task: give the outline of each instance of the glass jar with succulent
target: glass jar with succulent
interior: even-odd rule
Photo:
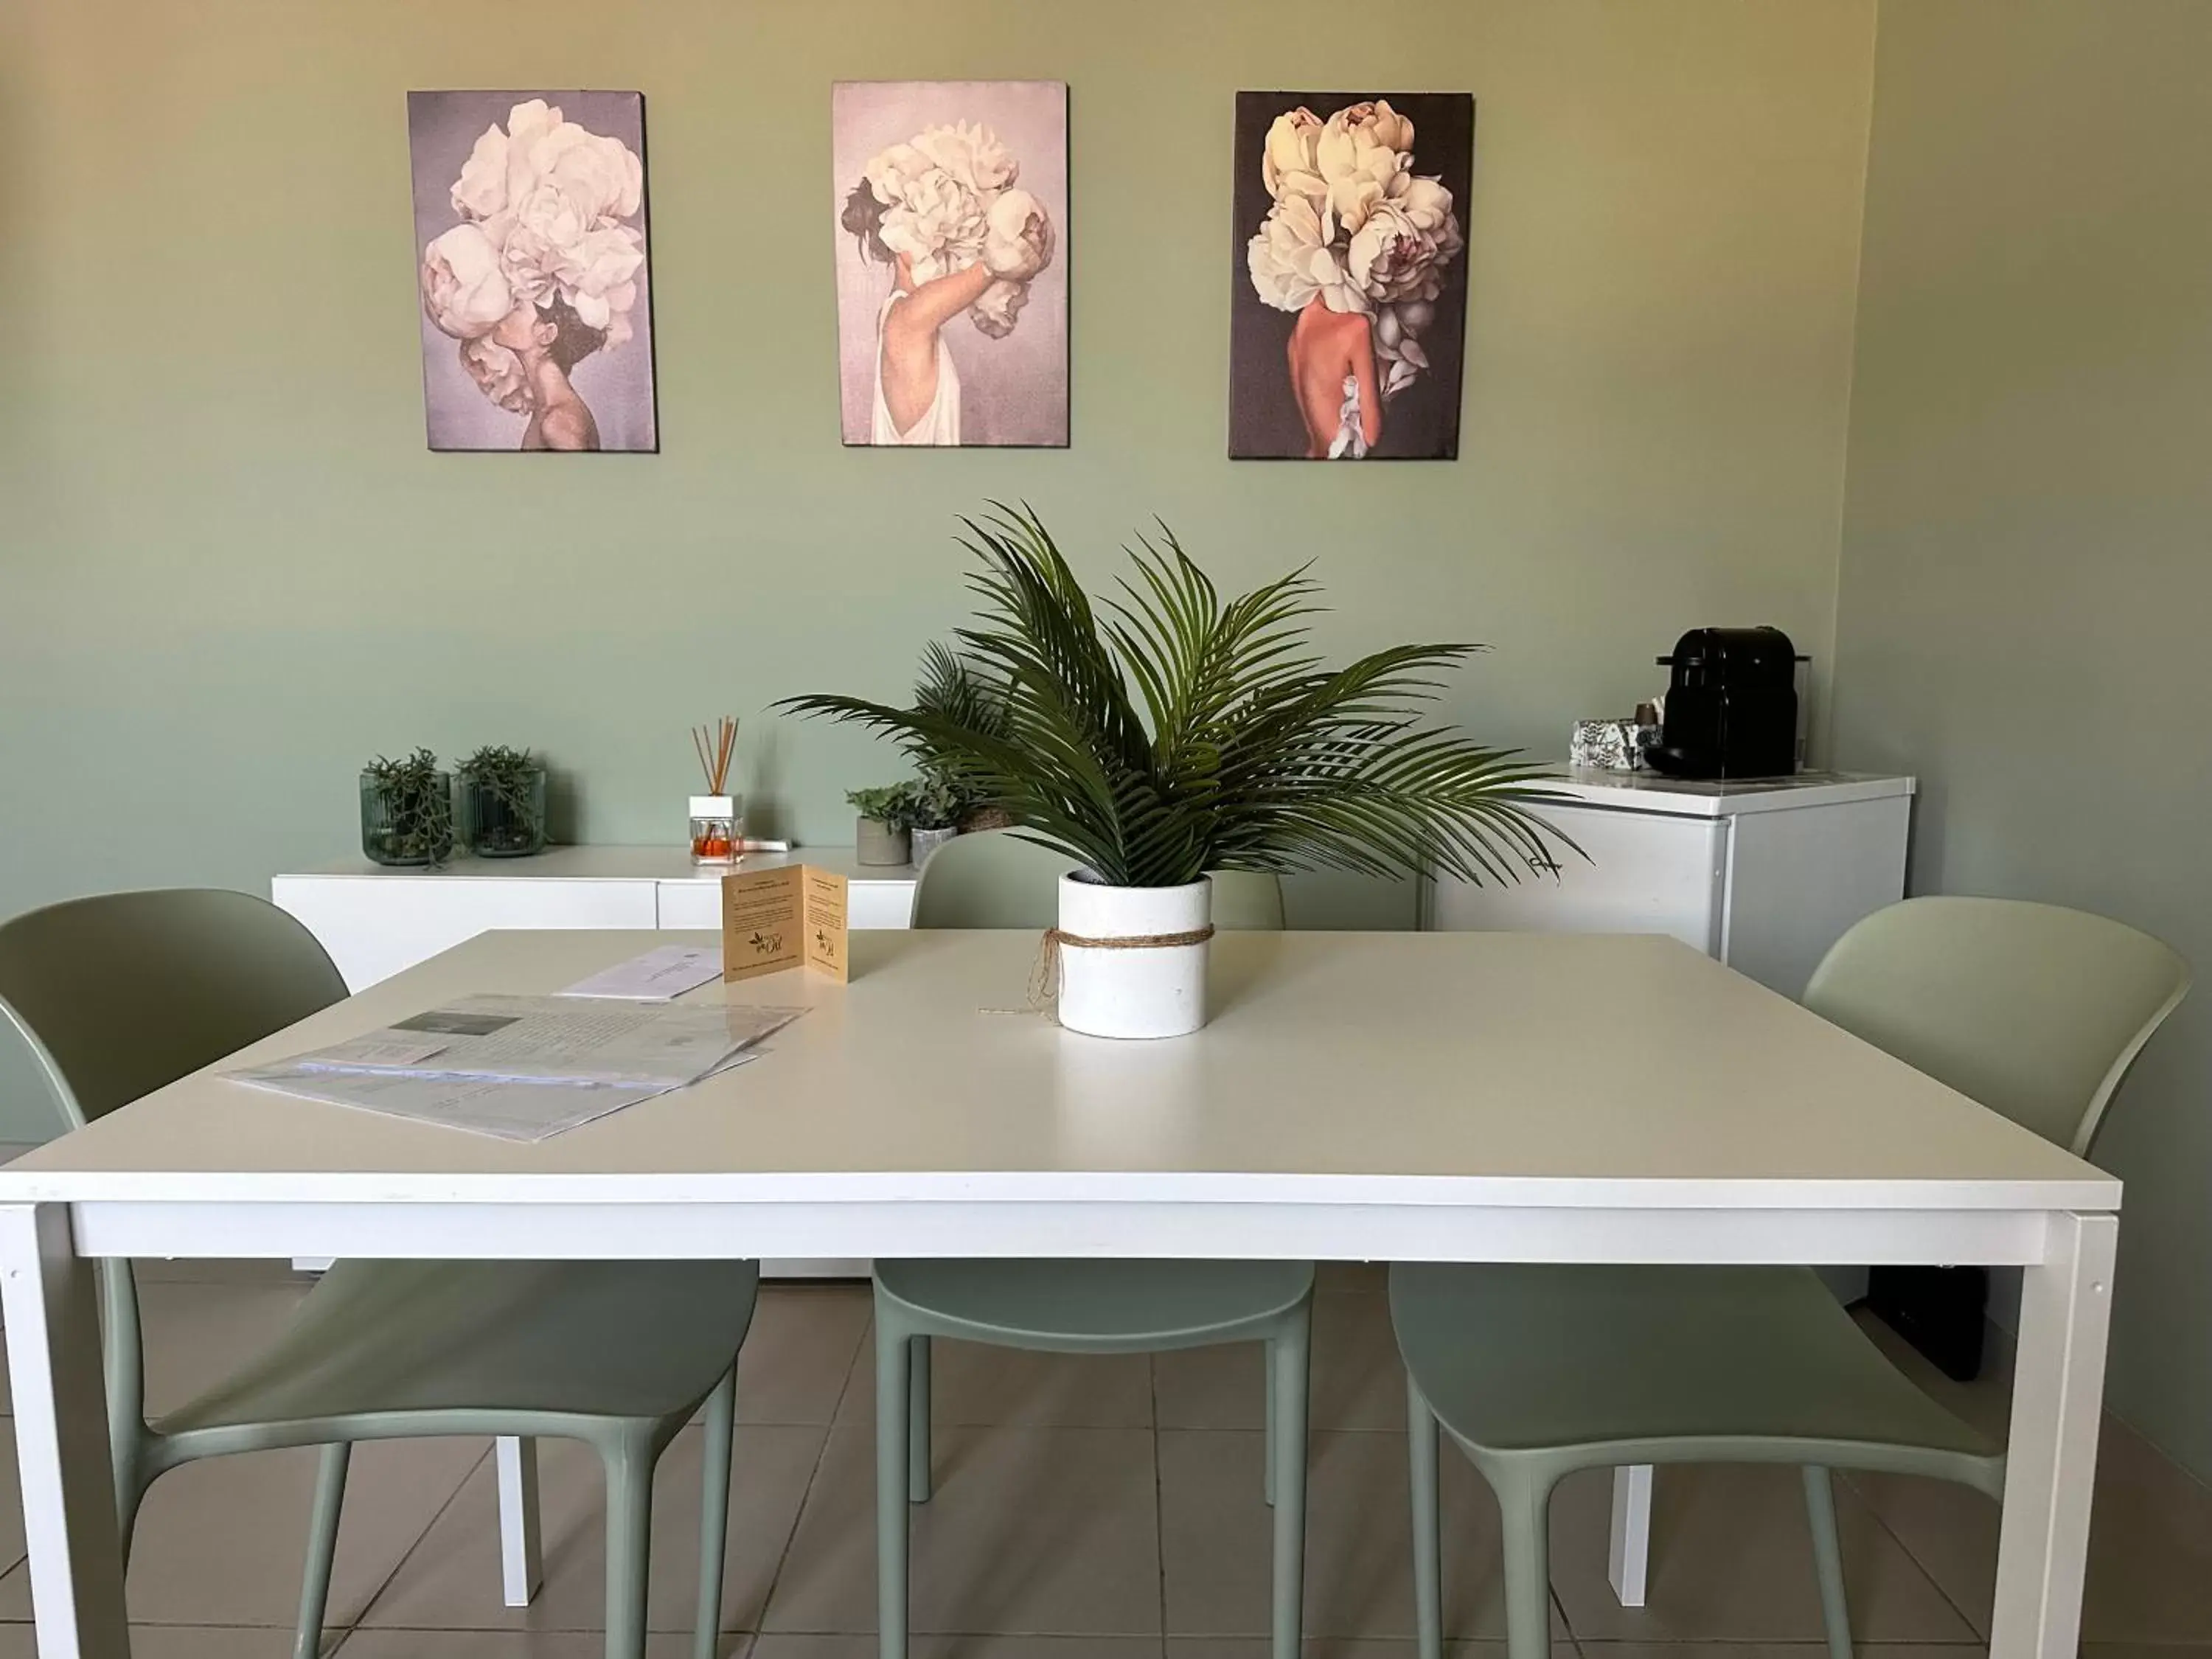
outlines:
[[[531,750],[489,744],[460,761],[455,771],[459,787],[459,836],[467,850],[483,857],[510,857],[531,855],[542,850],[547,841],[547,773]]]
[[[910,852],[912,861],[919,867],[936,848],[961,833],[963,822],[975,805],[974,796],[952,775],[932,772],[907,786],[911,809]]]
[[[1425,719],[1448,671],[1483,647],[1456,643],[1400,645],[1332,669],[1310,641],[1320,588],[1300,570],[1227,600],[1170,533],[1129,550],[1133,570],[1096,606],[1035,513],[995,505],[962,539],[982,567],[969,580],[981,602],[974,623],[956,635],[963,659],[1005,705],[1005,726],[989,730],[947,713],[826,694],[786,700],[787,708],[861,724],[927,747],[939,766],[1010,813],[1017,834],[1067,854],[1082,866],[1060,884],[1060,925],[1047,935],[1058,960],[1060,1022],[1074,1030],[1116,1037],[1175,1036],[1204,1024],[1211,871],[1347,871],[1386,878],[1437,870],[1468,882],[1505,882],[1555,871],[1566,840],[1533,810],[1553,799],[1536,769]]]
[[[397,761],[380,757],[361,772],[360,787],[362,851],[372,861],[386,866],[432,866],[441,864],[451,854],[454,840],[452,781],[431,750],[419,749]]]
[[[909,781],[849,792],[846,799],[857,812],[855,863],[865,866],[902,866],[911,861],[911,832],[916,821],[913,783]]]

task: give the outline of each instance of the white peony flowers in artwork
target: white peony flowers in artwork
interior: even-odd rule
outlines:
[[[963,122],[930,126],[872,157],[862,171],[876,213],[874,236],[894,259],[902,258],[916,286],[980,265],[990,273],[992,283],[969,310],[978,330],[997,338],[1012,331],[1024,300],[1019,289],[1050,264],[1055,243],[1051,217],[1037,198],[1018,185],[1019,164],[988,125]]]
[[[1471,176],[1474,101],[1468,93],[1239,92],[1235,148],[1236,245],[1243,264],[1232,306],[1230,453],[1233,458],[1443,459],[1457,455],[1466,307],[1464,196]]]
[[[1295,313],[1317,300],[1331,312],[1370,315],[1385,398],[1401,391],[1430,366],[1418,338],[1432,318],[1444,270],[1465,246],[1450,192],[1437,178],[1413,172],[1414,127],[1385,100],[1352,103],[1322,119],[1304,106],[1278,116],[1267,133],[1261,173],[1273,205],[1247,246],[1247,264],[1255,292],[1268,306]]]
[[[1067,442],[1066,86],[1040,81],[837,82],[831,95],[841,426],[847,444],[899,447],[1061,446]]]
[[[620,348],[631,339],[645,274],[644,172],[639,153],[622,138],[568,118],[561,106],[537,95],[517,100],[477,135],[446,195],[455,223],[427,240],[421,258],[420,287],[424,313],[439,331],[459,343],[459,362],[468,379],[496,408],[526,416],[525,448],[600,448],[598,422],[568,380],[575,365],[593,352]],[[482,94],[417,94],[411,98],[434,113],[441,100]]]

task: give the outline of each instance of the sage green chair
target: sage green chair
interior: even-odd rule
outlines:
[[[424,1437],[564,1436],[590,1443],[602,1456],[608,1489],[606,1651],[611,1659],[642,1659],[653,1475],[661,1453],[703,1403],[705,1447],[696,1656],[711,1659],[718,1643],[738,1352],[751,1316],[758,1274],[754,1263],[344,1261],[328,1271],[271,1345],[196,1398],[149,1423],[145,1416],[138,1300],[130,1262],[100,1260],[104,1362],[118,1526],[127,1559],[137,1510],[155,1478],[200,1457],[302,1446],[322,1447],[295,1649],[298,1659],[313,1659],[319,1648],[352,1442]],[[16,1047],[31,1060],[58,1133],[73,1129],[343,999],[345,985],[307,929],[272,905],[239,892],[184,890],[122,894],[60,903],[0,924],[0,1050]]]
[[[1158,1352],[1256,1340],[1267,1346],[1267,1495],[1273,1506],[1273,1659],[1298,1659],[1303,1576],[1310,1320],[1314,1273],[1310,1262],[1036,1260],[882,1260],[874,1268],[879,1626],[883,1659],[904,1659],[907,1649],[908,1503],[927,1503],[931,1492],[930,1414],[931,1340],[942,1336],[1013,1348],[1094,1354]],[[959,836],[939,848],[921,871],[913,915],[917,927],[1050,927],[1057,918],[1057,884],[1074,862],[1001,830]],[[1284,922],[1279,884],[1273,877],[1230,872],[1214,876],[1213,915],[1218,928],[1280,928]]]
[[[1848,1659],[1851,1646],[1829,1470],[1842,1468],[1943,1478],[2002,1496],[2004,1449],[1938,1405],[1888,1363],[1809,1268],[1398,1265],[1390,1271],[1391,1314],[1408,1378],[1417,1628],[1421,1659],[1439,1659],[1442,1644],[1437,1481],[1439,1424],[1483,1472],[1502,1506],[1510,1659],[1539,1659],[1548,1652],[1547,1508],[1560,1477],[1585,1468],[1689,1462],[1782,1462],[1800,1465],[1830,1653]],[[1804,1000],[1814,1012],[2045,1137],[2084,1154],[2129,1065],[2189,988],[2188,965],[2160,941],[2111,920],[2054,907],[1989,898],[1911,899],[1867,917],[1839,939],[1814,975]]]

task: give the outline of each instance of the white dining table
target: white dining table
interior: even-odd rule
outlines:
[[[374,1029],[468,992],[548,993],[675,937],[663,933],[487,933],[0,1169],[0,1275],[40,1659],[113,1659],[128,1652],[91,1266],[100,1257],[653,1259],[937,1255],[1680,1263],[1988,1263],[2025,1268],[1991,1638],[1998,1659],[2075,1652],[2120,1188],[2112,1178],[1682,945],[1660,937],[1461,933],[1224,933],[1212,944],[1212,1023],[1191,1037],[1130,1044],[1069,1034],[1028,1006],[1034,933],[854,933],[848,985],[798,969],[692,994],[807,1008],[749,1065],[531,1146],[261,1091],[222,1073]]]

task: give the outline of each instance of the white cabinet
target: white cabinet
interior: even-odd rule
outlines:
[[[384,867],[360,860],[272,878],[272,901],[302,921],[329,951],[351,991],[358,991],[487,930],[544,928],[708,929],[720,926],[720,869],[694,866],[683,849],[565,846],[520,860],[458,858],[439,869]],[[862,866],[854,863],[852,848],[827,848],[746,857],[746,870],[803,862],[835,870],[848,878],[848,925],[860,929],[902,928],[909,926],[915,872],[912,866]]]
[[[1576,769],[1546,781],[1569,799],[1541,810],[1588,857],[1565,856],[1558,879],[1480,888],[1442,879],[1426,884],[1424,925],[1431,928],[1578,932],[1653,932],[1671,934],[1791,998],[1800,995],[1822,955],[1855,921],[1903,896],[1912,779],[1817,773],[1765,781],[1704,782]]]

